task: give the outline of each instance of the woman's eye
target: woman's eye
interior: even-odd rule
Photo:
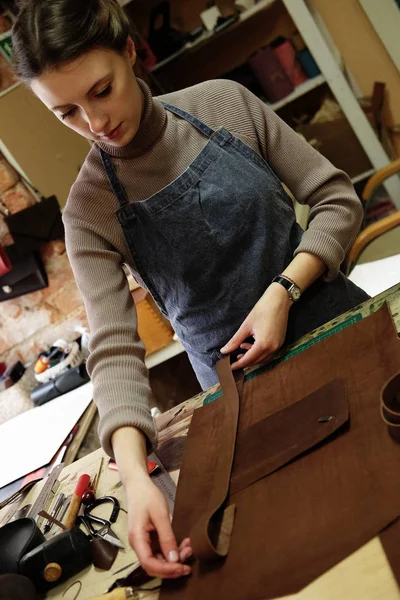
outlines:
[[[111,89],[111,85],[108,85],[103,91],[97,94],[96,95],[97,98],[102,98],[107,96],[110,94],[112,87]]]
[[[70,110],[63,114],[61,114],[61,119],[64,120],[68,118],[73,114],[75,109],[70,109]]]

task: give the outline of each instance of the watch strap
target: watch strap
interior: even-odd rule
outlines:
[[[281,285],[288,291],[290,300],[294,301],[294,302],[298,300],[301,294],[301,290],[297,284],[292,280],[288,277],[284,275],[277,275],[272,281],[272,283],[278,283]],[[298,292],[297,297],[292,296],[292,291],[296,288]]]

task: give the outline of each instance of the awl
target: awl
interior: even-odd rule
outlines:
[[[118,588],[109,593],[90,599],[91,600],[121,600],[132,599],[137,598],[137,594],[133,587],[127,587],[123,588]]]

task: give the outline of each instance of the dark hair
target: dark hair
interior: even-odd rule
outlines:
[[[14,70],[18,77],[27,82],[40,75],[45,71],[71,61],[95,48],[101,47],[123,53],[128,37],[131,33],[131,26],[127,16],[116,0],[24,0],[12,31],[12,41],[14,54],[13,63]]]

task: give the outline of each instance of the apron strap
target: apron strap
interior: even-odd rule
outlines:
[[[107,176],[110,186],[117,198],[121,207],[129,204],[128,198],[124,189],[118,178],[117,174],[110,155],[100,148],[99,148],[101,157]]]
[[[117,198],[121,207],[129,204],[127,195],[122,185],[119,180],[110,155],[99,147],[101,157],[107,176],[110,186]],[[184,119],[191,124],[203,134],[210,139],[215,132],[204,123],[189,113],[167,103],[162,103],[165,109]]]
[[[209,138],[211,138],[215,131],[209,127],[204,123],[189,113],[179,108],[174,106],[167,103],[162,102],[165,109],[186,120],[196,128],[203,134]]]

